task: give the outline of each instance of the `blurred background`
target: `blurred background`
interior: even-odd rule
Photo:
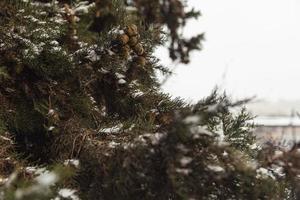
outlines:
[[[189,6],[201,10],[202,17],[189,23],[183,34],[188,36],[201,32],[205,32],[206,40],[203,44],[203,50],[192,54],[191,63],[187,66],[174,65],[168,58],[167,49],[158,49],[158,53],[163,63],[173,69],[175,73],[163,86],[164,91],[183,98],[190,102],[194,102],[210,94],[217,85],[220,91],[225,91],[235,99],[255,97],[254,101],[247,106],[253,115],[257,115],[256,124],[266,127],[270,126],[277,131],[281,135],[295,134],[295,129],[288,131],[282,129],[300,126],[299,118],[300,108],[300,93],[298,89],[300,82],[300,1],[294,0],[203,0],[188,0]]]

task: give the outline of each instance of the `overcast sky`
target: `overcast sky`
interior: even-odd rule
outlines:
[[[206,40],[203,51],[192,54],[192,62],[187,66],[178,66],[175,71],[176,75],[169,79],[164,86],[165,91],[169,92],[174,95],[183,97],[189,100],[198,100],[209,94],[212,89],[217,85],[221,87],[234,97],[242,97],[255,95],[260,99],[265,99],[274,101],[278,99],[284,99],[293,100],[300,99],[300,90],[298,89],[300,85],[300,0],[188,0],[189,4],[200,9],[203,15],[198,21],[190,22],[186,30],[186,34],[190,35],[205,31],[206,36]],[[162,63],[173,65],[168,61],[167,56],[162,56]],[[167,55],[167,51],[161,49],[157,52],[161,55]]]

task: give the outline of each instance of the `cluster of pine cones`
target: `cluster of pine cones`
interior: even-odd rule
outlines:
[[[128,25],[116,38],[113,44],[112,50],[120,55],[126,59],[129,59],[132,54],[133,58],[133,64],[138,65],[136,66],[144,67],[146,64],[146,54],[143,46],[140,42],[140,37],[138,31],[138,29],[136,25],[132,24],[133,25]]]

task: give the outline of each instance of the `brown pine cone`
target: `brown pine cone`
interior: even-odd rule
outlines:
[[[135,65],[136,64],[137,66],[144,67],[146,64],[146,58],[143,56],[139,56],[135,57],[133,61]]]
[[[131,37],[130,38],[128,44],[129,46],[133,47],[137,44],[139,39],[138,38],[137,36],[133,36]]]
[[[126,26],[125,30],[124,30],[126,34],[130,37],[138,35],[138,29],[136,25],[133,24],[131,25]]]
[[[117,40],[121,45],[124,45],[128,43],[129,42],[129,38],[128,35],[124,34],[120,34],[122,35],[118,35]]]
[[[130,55],[130,50],[131,50],[129,46],[130,45],[126,45],[122,47],[120,53],[124,58],[128,59]]]
[[[139,43],[136,45],[135,45],[133,49],[135,53],[139,56],[142,56],[144,54],[144,50],[143,46]]]

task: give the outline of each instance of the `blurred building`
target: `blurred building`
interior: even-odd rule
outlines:
[[[276,145],[283,146],[290,146],[294,144],[295,142],[299,142],[300,140],[300,118],[297,116],[290,116],[292,117],[284,116],[260,116],[262,117],[257,117],[254,122],[256,126],[255,130],[254,132],[257,137],[259,142],[264,143],[272,143]]]

